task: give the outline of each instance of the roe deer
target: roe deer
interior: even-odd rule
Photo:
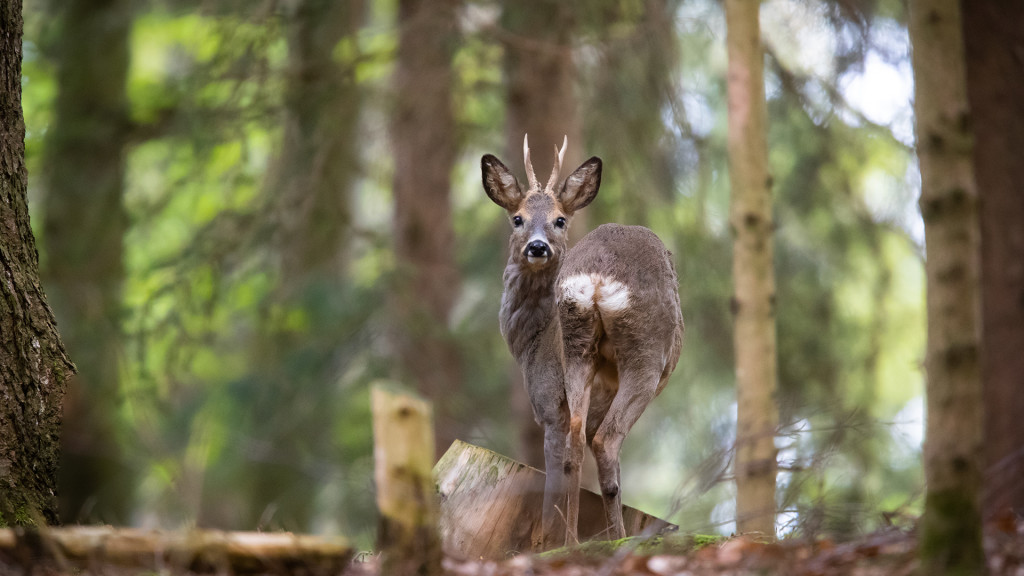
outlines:
[[[619,454],[623,440],[649,403],[663,389],[679,358],[684,328],[679,302],[677,277],[670,254],[656,235],[645,227],[608,224],[596,228],[567,251],[568,226],[573,214],[593,201],[600,186],[602,161],[592,156],[559,184],[559,175],[568,139],[556,153],[556,161],[547,184],[541,189],[531,164],[528,140],[524,137],[524,161],[528,184],[524,189],[509,169],[492,154],[481,157],[483,187],[491,200],[507,211],[512,225],[509,260],[503,274],[504,288],[500,312],[500,331],[523,372],[535,419],[543,427],[546,476],[541,534],[533,536],[535,550],[577,542],[580,478],[585,442],[595,455],[609,533],[612,539],[624,537],[620,488]]]

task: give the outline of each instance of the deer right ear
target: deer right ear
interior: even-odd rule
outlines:
[[[602,163],[601,159],[597,157],[591,157],[566,178],[558,197],[565,210],[570,214],[589,205],[597,195],[601,183]]]
[[[523,195],[517,180],[510,170],[499,160],[495,156],[488,154],[482,157],[481,162],[483,185],[485,191],[490,199],[496,204],[510,212],[518,209]]]

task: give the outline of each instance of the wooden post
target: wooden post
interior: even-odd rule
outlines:
[[[438,500],[432,475],[432,463],[434,452],[434,437],[430,404],[405,394],[396,394],[377,386],[372,389],[372,403],[374,438],[375,476],[379,514],[378,547],[382,553],[381,573],[396,576],[429,575],[441,574],[441,547],[437,529],[439,514]]]

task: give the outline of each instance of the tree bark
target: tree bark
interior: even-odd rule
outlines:
[[[740,533],[756,532],[770,539],[774,538],[775,496],[777,463],[774,436],[778,421],[778,410],[775,399],[777,370],[774,297],[772,183],[768,170],[766,138],[766,108],[763,77],[763,58],[759,28],[759,2],[747,0],[725,0],[728,58],[728,146],[731,189],[730,220],[733,233],[734,331],[738,406],[735,469],[737,488],[737,527]]]
[[[975,176],[978,188],[981,253],[982,350],[981,363],[984,386],[985,432],[984,516],[988,520],[1007,513],[1024,514],[1024,423],[1020,416],[1024,411],[1024,341],[1024,168],[1019,156],[1024,145],[1024,3],[1017,0],[975,0],[962,2],[968,100],[971,108],[971,125],[973,129]]]
[[[450,328],[450,315],[460,291],[451,208],[451,174],[456,152],[456,136],[452,97],[453,74],[452,61],[456,30],[456,1],[399,0],[399,43],[395,74],[395,110],[392,133],[395,167],[394,186],[394,242],[397,268],[395,284],[393,342],[400,379],[412,384],[434,404],[438,455],[465,429],[457,403],[462,396],[463,376],[461,355]]]
[[[60,432],[61,406],[67,380],[75,370],[66,354],[38,277],[39,262],[27,206],[27,175],[24,144],[25,128],[21,100],[21,70],[23,22],[20,2],[2,2],[0,6],[0,106],[0,399],[0,524],[57,523],[56,480]]]
[[[567,173],[581,163],[584,157],[582,135],[576,102],[576,68],[573,58],[571,44],[576,27],[572,4],[550,0],[505,0],[502,7],[506,114],[506,157],[522,162],[524,133],[530,137],[532,165],[541,182],[546,182],[554,163],[555,156],[553,148],[561,145],[564,136],[568,138],[568,148],[563,164]],[[543,429],[535,423],[521,374],[512,369],[514,377],[509,390],[514,421],[519,430],[518,458],[532,466],[544,468]],[[586,208],[574,216],[569,238],[572,243],[588,231]]]
[[[263,319],[261,329],[252,346],[253,381],[260,392],[249,395],[250,410],[257,425],[250,433],[285,458],[250,461],[254,479],[246,485],[251,505],[246,525],[254,527],[264,521],[268,504],[273,503],[280,509],[279,522],[297,529],[309,527],[315,513],[316,480],[302,464],[333,452],[333,441],[326,435],[309,434],[311,430],[330,425],[336,401],[338,334],[328,326],[337,322],[337,310],[345,308],[347,274],[351,253],[351,190],[360,170],[357,131],[363,94],[355,79],[356,35],[363,21],[364,0],[299,0],[288,3],[284,21],[288,60],[283,116],[284,127],[274,177],[269,179],[276,236],[272,246],[279,260],[276,291],[270,296],[275,307],[311,320],[308,331],[282,325],[277,314]],[[306,407],[301,422],[274,427],[282,404]],[[344,61],[338,62],[339,43],[347,48]],[[312,396],[321,399],[316,404],[303,401]]]
[[[292,5],[287,21],[289,81],[285,91],[285,123],[279,168],[280,205],[278,209],[283,281],[292,284],[289,294],[301,293],[303,286],[320,282],[335,284],[345,275],[351,251],[346,241],[351,226],[351,189],[358,172],[357,130],[362,97],[356,83],[354,59],[340,63],[333,57],[338,44],[347,38],[353,47],[365,6],[363,0],[300,0]]]
[[[53,45],[57,70],[57,92],[54,121],[46,138],[45,167],[47,190],[43,203],[44,278],[49,288],[50,301],[60,323],[69,353],[77,361],[78,373],[72,380],[65,408],[60,474],[60,514],[65,521],[127,522],[131,507],[132,479],[117,437],[117,412],[123,398],[120,388],[122,292],[124,277],[123,241],[127,226],[123,197],[128,118],[126,88],[129,54],[128,45],[131,22],[131,3],[126,0],[71,0],[57,5],[60,34]]]
[[[926,373],[927,415],[924,464],[927,487],[924,513],[919,529],[922,574],[975,574],[983,572],[983,554],[981,545],[980,496],[983,447],[983,414],[980,372],[980,306],[977,293],[978,255],[977,200],[972,161],[972,138],[965,81],[963,40],[958,0],[916,0],[911,2],[909,26],[915,82],[916,133],[922,184],[920,206],[925,225],[928,329],[927,334]]]

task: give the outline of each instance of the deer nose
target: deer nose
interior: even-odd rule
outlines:
[[[550,247],[544,242],[540,240],[535,240],[526,245],[524,253],[528,258],[545,258],[551,255]]]

